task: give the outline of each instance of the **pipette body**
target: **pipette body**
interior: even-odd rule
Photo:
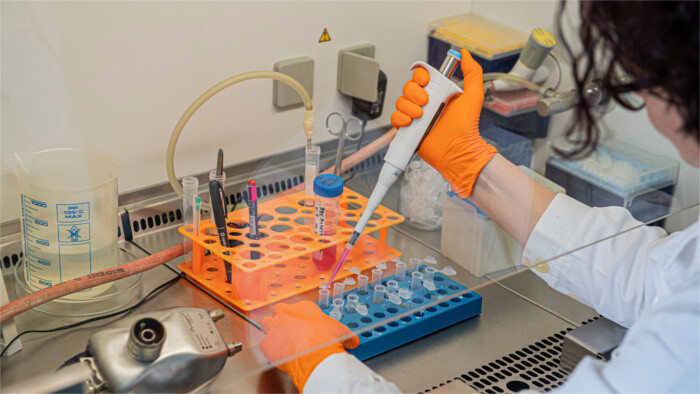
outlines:
[[[429,97],[428,102],[423,108],[423,116],[415,120],[408,126],[400,129],[391,143],[384,158],[385,162],[381,170],[375,187],[369,198],[364,211],[357,223],[351,236],[342,253],[332,273],[328,284],[332,282],[344,263],[372,215],[380,204],[387,192],[401,175],[415,155],[422,141],[432,128],[439,117],[447,102],[462,91],[450,78],[461,60],[461,53],[450,49],[439,71],[424,62],[416,62],[411,67],[411,71],[421,66],[429,72],[430,81],[424,88]]]

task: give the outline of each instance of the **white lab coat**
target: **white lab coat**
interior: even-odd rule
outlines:
[[[698,246],[698,223],[669,236],[660,228],[643,226],[542,264],[545,260],[639,225],[625,209],[615,207],[590,208],[564,195],[557,195],[538,222],[524,249],[523,263],[539,265],[532,270],[556,290],[576,297],[582,302],[594,308],[604,316],[630,329],[609,362],[585,358],[557,391],[563,392],[700,392],[699,372],[700,368],[700,250]],[[398,388],[373,372],[353,356],[346,354],[336,354],[328,358],[316,367],[306,384],[304,392],[398,392]]]

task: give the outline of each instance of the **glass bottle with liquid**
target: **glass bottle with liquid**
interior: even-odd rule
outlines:
[[[314,181],[315,206],[314,225],[314,233],[321,236],[330,236],[335,235],[338,230],[339,220],[339,205],[340,197],[343,191],[343,182],[340,177],[332,174],[323,174],[316,177]],[[317,268],[322,271],[331,269],[336,262],[337,249],[337,245],[333,245],[321,250],[313,252],[313,261]]]

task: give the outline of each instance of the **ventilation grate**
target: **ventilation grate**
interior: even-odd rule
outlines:
[[[481,393],[493,394],[498,393],[515,393],[521,390],[530,389],[542,392],[547,392],[560,386],[566,379],[569,373],[559,368],[559,363],[562,350],[561,346],[564,336],[573,328],[567,328],[499,358],[491,362],[431,388],[425,389],[424,394],[457,380],[463,381],[471,387]],[[596,316],[580,323],[584,325],[599,319],[602,316]]]

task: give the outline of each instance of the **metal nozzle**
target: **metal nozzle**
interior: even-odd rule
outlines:
[[[540,99],[537,103],[537,111],[540,116],[547,116],[559,113],[570,109],[579,103],[579,96],[576,90],[572,90],[562,93],[556,92],[549,97]],[[610,96],[603,88],[600,83],[594,81],[586,84],[584,88],[583,95],[589,106],[594,107],[605,106],[610,100]]]
[[[439,70],[442,74],[449,78],[451,77],[460,61],[460,58],[448,52],[448,53]]]

